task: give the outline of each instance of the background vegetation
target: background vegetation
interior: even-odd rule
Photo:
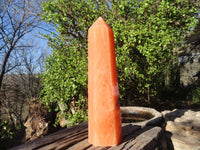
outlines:
[[[34,98],[39,97],[41,89],[40,79],[38,75],[43,69],[45,53],[46,47],[41,44],[38,44],[38,40],[39,34],[36,38],[34,35],[40,27],[42,27],[44,22],[40,21],[41,7],[42,0],[1,0],[0,3],[0,149],[5,149],[14,145],[18,143],[19,144],[24,135],[23,131],[25,130],[24,123],[29,113],[29,101]],[[46,25],[46,31],[48,28]]]
[[[87,112],[87,32],[89,28],[99,16],[102,16],[112,28],[114,32],[119,85],[120,95],[120,101],[121,105],[147,105],[149,106],[159,100],[163,90],[172,83],[170,76],[175,67],[176,61],[174,52],[176,48],[184,45],[184,38],[193,31],[190,28],[194,28],[197,22],[195,16],[199,13],[190,1],[184,1],[177,0],[173,1],[167,0],[150,0],[140,1],[134,0],[128,1],[126,0],[106,2],[108,1],[78,0],[71,1],[65,0],[56,0],[43,3],[43,9],[44,13],[43,18],[48,22],[52,23],[56,29],[56,32],[45,36],[49,39],[49,43],[53,49],[53,53],[46,61],[46,71],[42,75],[44,87],[42,91],[42,101],[46,103],[49,107],[56,106],[56,110],[61,110],[72,123],[77,123],[86,120]]]

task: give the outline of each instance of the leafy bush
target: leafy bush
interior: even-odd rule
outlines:
[[[79,51],[78,46],[71,41],[69,45],[64,47],[60,49],[55,49],[50,57],[46,60],[46,71],[43,75],[43,79],[44,88],[42,92],[43,96],[42,99],[46,104],[48,106],[52,106],[52,104],[56,104],[56,110],[60,109],[63,113],[67,113],[68,119],[75,123],[78,122],[88,120],[84,117],[87,113],[87,105],[86,101],[87,93],[87,59],[86,52],[82,51]],[[78,119],[74,119],[74,117],[77,118]]]
[[[42,74],[44,88],[42,92],[42,99],[44,103],[49,106],[56,105],[56,109],[59,109],[66,113],[66,117],[73,120],[74,123],[84,121],[87,115],[87,32],[89,28],[99,16],[102,16],[112,28],[114,32],[117,64],[119,82],[120,100],[122,105],[132,105],[137,100],[147,100],[150,104],[150,98],[156,95],[164,85],[166,73],[170,72],[170,67],[172,67],[174,57],[173,53],[173,49],[179,46],[183,41],[186,31],[189,32],[192,26],[195,26],[196,21],[194,15],[197,11],[188,0],[184,1],[178,0],[171,1],[167,0],[147,0],[143,1],[133,0],[113,0],[112,2],[88,0],[58,0],[51,1],[43,3],[43,9],[44,13],[43,17],[47,22],[51,22],[57,30],[51,35],[46,35],[53,50],[52,54],[46,61],[46,71]]]

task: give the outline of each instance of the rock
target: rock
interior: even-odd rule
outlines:
[[[32,141],[46,134],[48,130],[48,124],[49,123],[45,122],[44,118],[43,118],[40,116],[32,115],[34,116],[29,116],[27,120],[24,125],[26,128],[26,138],[25,136],[26,140],[27,141]]]
[[[47,110],[44,108],[43,104],[38,101],[38,99],[34,99],[30,101],[29,114],[26,121],[24,125],[26,128],[25,133],[26,131],[26,135],[25,138],[27,142],[33,141],[34,140],[38,138],[43,136],[43,135],[47,134],[48,130],[49,121],[48,123],[45,119],[45,118],[47,114]]]
[[[166,111],[162,112],[164,117],[165,117],[166,127],[166,131],[168,131],[172,134],[171,139],[175,150],[199,150],[200,148],[200,111],[196,112],[191,110],[176,110],[176,109],[172,111]]]
[[[128,123],[132,123],[134,125],[138,125],[142,127],[149,126],[160,126],[163,120],[162,114],[154,109],[152,108],[133,106],[135,107],[126,106],[128,107],[120,107],[120,110],[122,114],[122,117],[124,121],[128,120],[132,120],[134,122],[129,121]],[[138,120],[142,120],[143,121],[138,121]]]
[[[173,121],[176,119],[174,118],[180,117],[184,114],[186,110],[182,110],[174,109],[173,111],[167,110],[163,111],[162,113],[165,120],[165,122],[169,121]]]

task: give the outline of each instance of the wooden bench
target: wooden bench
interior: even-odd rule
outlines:
[[[161,146],[160,142],[160,138],[163,132],[160,126],[147,126],[142,128],[141,126],[130,124],[132,123],[123,123],[122,126],[123,137],[122,141],[118,146],[108,147],[95,147],[91,145],[88,141],[88,124],[86,123],[82,123],[82,124],[74,126],[70,128],[68,128],[62,129],[56,132],[35,140],[29,143],[23,144],[13,148],[10,149],[13,150],[31,150],[35,149],[40,150],[66,150],[64,149],[73,150],[123,150],[127,149],[138,150],[151,150],[160,149],[159,147]]]

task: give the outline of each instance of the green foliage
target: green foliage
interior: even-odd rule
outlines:
[[[164,85],[166,74],[172,65],[174,57],[173,54],[173,49],[179,46],[183,41],[186,32],[190,32],[191,27],[196,25],[196,21],[193,15],[197,13],[195,8],[188,1],[174,0],[147,0],[143,1],[133,0],[113,0],[110,4],[104,1],[88,0],[75,0],[71,1],[65,0],[56,0],[43,3],[43,8],[44,14],[42,18],[54,25],[57,32],[46,36],[49,40],[49,44],[53,49],[53,53],[46,61],[46,72],[42,74],[44,88],[42,92],[42,98],[43,102],[50,106],[55,104],[59,110],[58,103],[66,104],[63,112],[67,113],[67,116],[75,122],[83,121],[87,113],[87,39],[88,29],[100,15],[101,15],[112,28],[114,32],[116,53],[121,105],[132,105],[137,100],[145,100],[156,95]],[[74,109],[75,114],[73,114],[71,109]]]
[[[86,101],[87,93],[87,58],[86,51],[80,51],[77,45],[71,40],[70,44],[67,45],[54,50],[51,56],[47,59],[46,64],[46,71],[43,75],[43,79],[44,88],[42,92],[43,96],[43,100],[47,106],[51,106],[52,104],[56,104],[56,110],[60,109],[58,104],[61,104],[64,108],[62,109],[63,113],[67,113],[68,118],[69,120],[74,117],[69,117],[72,115],[72,107],[75,112],[74,116],[78,114],[85,116],[86,114],[87,105]],[[79,117],[77,117],[77,120],[73,120],[75,123],[79,121]]]

